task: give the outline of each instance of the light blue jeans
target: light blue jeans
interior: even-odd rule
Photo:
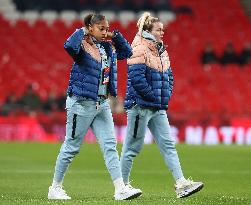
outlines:
[[[166,112],[165,110],[156,110],[145,108],[143,108],[137,105],[127,111],[127,118],[128,123],[127,128],[127,134],[123,144],[122,152],[120,160],[121,162],[122,176],[125,183],[129,183],[129,178],[132,167],[133,161],[134,159],[139,153],[143,146],[145,134],[148,125],[150,130],[153,135],[162,155],[163,155],[165,162],[169,168],[175,180],[183,177],[183,173],[180,164],[177,152],[175,146],[175,141],[170,134],[170,127]]]
[[[88,99],[79,99],[75,97],[67,97],[66,104],[67,113],[66,134],[64,142],[61,147],[59,155],[58,155],[55,167],[54,180],[59,183],[62,182],[66,171],[69,166],[75,155],[79,153],[81,144],[82,144],[84,136],[85,136],[89,128],[93,128],[92,129],[95,135],[103,153],[106,166],[110,174],[113,181],[121,177],[121,170],[120,166],[118,153],[116,149],[117,142],[115,137],[114,130],[114,125],[109,103],[109,100],[100,101],[100,104],[97,110],[96,102]],[[86,156],[86,160],[88,160],[88,156]]]

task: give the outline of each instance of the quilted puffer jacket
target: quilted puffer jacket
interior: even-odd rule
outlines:
[[[168,109],[168,103],[172,94],[174,81],[168,54],[164,46],[155,42],[152,40],[144,38],[138,35],[137,34],[132,44],[133,54],[127,62],[128,66],[128,76],[127,89],[125,101],[125,108],[130,109],[133,105],[137,104],[143,107],[158,109]]]
[[[71,72],[67,94],[72,95],[89,98],[97,102],[98,94],[99,82],[101,74],[102,65],[101,58],[97,45],[93,42],[91,38],[86,38],[84,29],[77,29],[67,40],[64,45],[65,50],[70,54],[74,61]],[[105,48],[110,64],[110,68],[108,89],[109,93],[113,96],[117,96],[117,59],[122,59],[129,58],[132,54],[132,50],[130,45],[122,35],[120,32],[114,30],[115,34],[113,38],[112,37],[112,42],[98,42]]]

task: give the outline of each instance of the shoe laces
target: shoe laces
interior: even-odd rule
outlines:
[[[193,181],[191,176],[187,178],[186,181],[187,184],[191,184],[195,181]]]
[[[183,181],[179,183],[176,183],[175,188],[180,188],[188,186],[193,184],[193,182],[192,177],[190,177],[188,178]]]
[[[135,189],[131,186],[131,182],[134,180],[129,181],[127,184],[124,185],[131,189]]]
[[[55,188],[57,191],[58,192],[62,195],[67,196],[66,191],[64,190],[62,186],[56,186]]]
[[[130,184],[126,185],[131,189],[133,189],[133,188]]]
[[[130,184],[125,185],[123,188],[122,188],[120,192],[123,193],[125,193],[134,189]]]

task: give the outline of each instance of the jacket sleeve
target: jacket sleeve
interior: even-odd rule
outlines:
[[[118,60],[122,60],[128,58],[130,58],[132,55],[132,49],[129,43],[128,42],[122,35],[118,30],[116,30],[114,31],[114,35],[112,39],[112,40],[114,44],[114,46],[116,50]]]
[[[174,82],[174,78],[171,67],[170,66],[168,70],[169,82],[169,90],[170,94],[169,92],[171,98],[171,95],[172,97]]]
[[[65,49],[71,57],[75,60],[77,60],[80,55],[81,55],[83,50],[82,49],[81,44],[84,37],[85,33],[84,29],[77,29],[66,41],[64,44],[64,47]]]

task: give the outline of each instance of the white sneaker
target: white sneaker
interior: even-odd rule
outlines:
[[[139,189],[136,189],[134,188],[129,184],[127,185],[117,192],[116,191],[114,196],[115,200],[129,200],[139,197],[142,193],[143,192]]]
[[[66,200],[72,199],[71,198],[71,197],[67,195],[64,189],[60,186],[54,186],[56,187],[50,186],[49,189],[48,195],[48,199]]]
[[[194,181],[190,179],[188,179],[184,180],[184,181],[180,183],[176,183],[175,186],[175,191],[177,195],[177,198],[182,198],[187,197],[199,191],[203,188],[204,184],[201,182],[194,182]]]

